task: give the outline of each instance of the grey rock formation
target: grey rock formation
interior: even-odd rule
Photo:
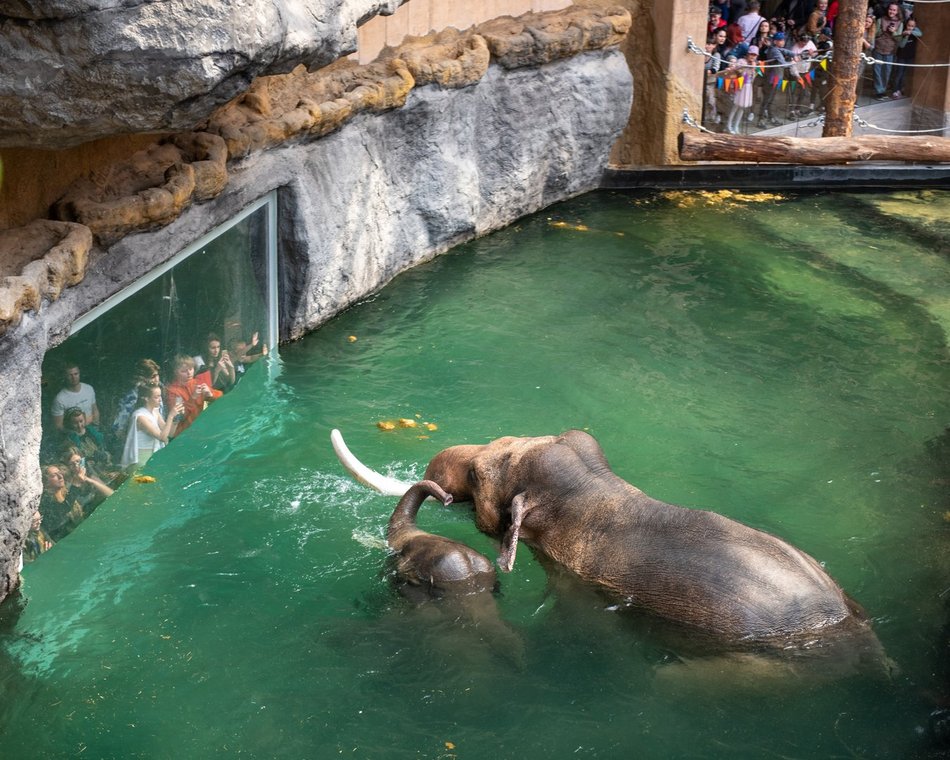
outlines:
[[[432,86],[413,89],[402,108],[378,114],[363,113],[326,138],[254,153],[229,167],[229,183],[217,197],[188,207],[178,218],[160,229],[127,236],[107,249],[93,248],[84,280],[38,312],[25,312],[22,322],[0,339],[0,563],[0,599],[15,580],[20,536],[39,497],[40,369],[46,350],[64,339],[71,323],[270,191],[278,192],[280,254],[286,279],[281,284],[281,339],[297,338],[381,287],[399,273],[467,240],[503,227],[550,204],[598,187],[612,143],[627,121],[632,97],[631,75],[622,54],[615,50],[586,53],[539,67],[508,70],[493,65],[477,84],[457,90]]]
[[[8,0],[0,5],[0,147],[40,147],[58,149],[105,136],[128,133],[188,131],[212,110],[245,90],[256,76],[288,72],[300,63],[312,68],[324,66],[357,49],[356,24],[379,13],[392,14],[402,0],[158,0]]]

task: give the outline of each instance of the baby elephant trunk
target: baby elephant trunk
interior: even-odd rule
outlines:
[[[404,494],[397,505],[389,521],[387,537],[390,545],[397,549],[402,534],[416,530],[416,516],[423,501],[430,496],[440,501],[447,506],[453,502],[452,495],[448,493],[432,480],[423,480],[412,485]]]

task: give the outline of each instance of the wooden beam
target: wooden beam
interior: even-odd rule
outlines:
[[[679,158],[685,161],[735,161],[815,165],[838,164],[860,161],[888,161],[934,163],[950,162],[950,138],[927,136],[874,136],[803,138],[778,136],[750,136],[684,132],[679,135]]]

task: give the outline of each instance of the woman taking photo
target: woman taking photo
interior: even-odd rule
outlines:
[[[85,459],[78,448],[71,446],[64,449],[62,462],[66,465],[64,474],[70,502],[75,499],[79,503],[87,517],[104,499],[113,494],[113,490],[101,480],[88,467]]]
[[[203,410],[207,404],[222,396],[222,391],[212,388],[210,373],[205,371],[199,377],[195,376],[196,361],[191,357],[186,355],[177,355],[173,363],[173,378],[167,387],[167,408],[175,408],[179,399],[183,405],[183,418],[179,421],[175,435],[179,434],[189,427]],[[168,414],[173,418],[179,413],[173,411]]]
[[[175,428],[175,416],[184,412],[184,404],[180,398],[175,398],[172,409],[167,418],[163,417],[160,410],[162,399],[162,389],[158,386],[140,386],[138,405],[130,419],[121,462],[123,467],[143,467],[153,453],[166,446]]]

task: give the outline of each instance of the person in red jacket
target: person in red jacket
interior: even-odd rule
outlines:
[[[191,356],[177,355],[172,363],[173,379],[167,387],[166,409],[174,409],[178,398],[184,403],[184,411],[182,419],[178,421],[176,436],[189,427],[208,404],[223,395],[221,391],[212,387],[210,373],[206,371],[195,377],[195,361]]]

